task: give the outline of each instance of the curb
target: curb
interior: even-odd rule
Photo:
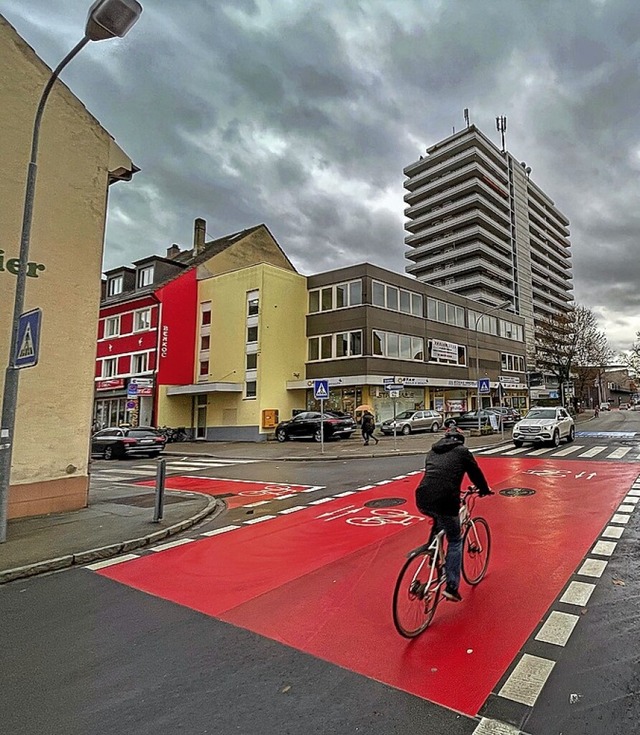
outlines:
[[[29,577],[78,565],[83,565],[96,561],[112,557],[156,542],[180,532],[196,524],[216,511],[222,512],[225,506],[216,499],[204,494],[191,491],[191,494],[209,498],[207,506],[195,515],[167,527],[144,536],[101,547],[50,559],[11,569],[0,571],[0,585],[19,579]]]

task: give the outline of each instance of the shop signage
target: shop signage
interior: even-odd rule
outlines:
[[[162,327],[161,340],[160,353],[162,358],[166,358],[168,354],[169,332],[169,327],[165,325]]]
[[[19,271],[20,258],[13,258],[5,259],[5,250],[0,250],[0,273],[8,272],[13,275],[17,275]],[[38,278],[40,271],[44,271],[46,269],[45,265],[33,262],[27,262],[27,277]]]
[[[434,359],[452,361],[456,363],[458,362],[458,345],[441,340],[435,339],[431,339],[431,357]]]
[[[110,379],[97,381],[96,386],[96,391],[105,390],[112,390],[124,388],[124,379],[120,378],[121,379]]]

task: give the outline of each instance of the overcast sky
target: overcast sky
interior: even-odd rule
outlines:
[[[636,0],[222,0],[142,0],[145,11],[126,39],[90,44],[62,75],[65,81],[141,169],[130,183],[116,184],[111,190],[104,268],[126,263],[176,243],[191,247],[194,217],[205,217],[211,239],[265,222],[301,274],[307,274],[365,261],[404,273],[403,168],[425,152],[425,148],[464,126],[463,111],[496,143],[495,116],[508,116],[507,148],[532,168],[531,176],[571,220],[576,301],[594,309],[614,349],[629,347],[640,327],[640,268],[638,259],[640,227],[640,2]],[[1,11],[44,61],[54,67],[83,34],[89,0],[3,0]]]

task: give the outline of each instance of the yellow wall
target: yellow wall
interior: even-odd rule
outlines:
[[[9,517],[66,510],[86,506],[89,442],[93,398],[96,340],[106,201],[110,165],[120,165],[127,160],[112,139],[65,86],[57,82],[46,106],[41,130],[38,175],[29,260],[46,266],[37,278],[28,278],[25,311],[38,306],[44,311],[39,365],[22,371],[13,458]],[[33,121],[38,99],[50,72],[0,15],[0,168],[0,244],[5,260],[18,256],[25,184]],[[16,277],[6,270],[0,272],[0,390],[8,354]]]
[[[246,330],[246,295],[248,291],[259,290],[258,345],[258,394],[255,400],[243,399],[244,393],[210,393],[208,403],[208,426],[260,426],[262,409],[279,409],[281,419],[290,417],[292,408],[304,406],[304,398],[286,390],[286,382],[294,379],[293,373],[304,375],[306,353],[305,322],[307,293],[306,278],[292,271],[264,264],[260,264],[199,281],[199,302],[212,301],[210,364],[210,382],[234,382],[244,386]],[[236,411],[235,422],[229,412]]]
[[[171,396],[167,398],[166,394],[168,386],[158,386],[158,408],[157,421],[159,426],[180,427],[190,427],[192,419],[192,395],[178,396]]]

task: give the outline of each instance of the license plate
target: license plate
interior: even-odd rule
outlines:
[[[139,443],[144,444],[151,444],[153,443],[153,439],[144,439],[139,441],[141,442]]]

